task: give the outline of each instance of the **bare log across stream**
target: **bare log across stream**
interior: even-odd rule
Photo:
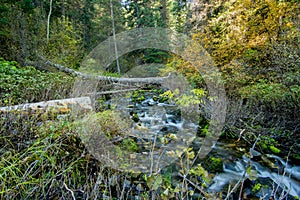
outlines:
[[[12,106],[2,107],[0,107],[0,113],[14,112],[29,113],[43,113],[48,112],[58,114],[65,114],[70,113],[71,109],[75,108],[83,112],[93,111],[92,102],[90,98],[91,97],[79,97],[77,98],[73,98],[57,100],[53,100],[34,103],[29,103]]]
[[[59,64],[57,64],[45,59],[44,57],[40,56],[39,56],[43,62],[47,65],[53,66],[54,67],[60,71],[80,77],[86,79],[95,79],[99,81],[103,81],[123,83],[140,83],[157,84],[161,84],[169,78],[171,74],[165,77],[156,77],[136,78],[129,78],[121,77],[121,78],[105,76],[95,76],[86,74],[69,68]]]

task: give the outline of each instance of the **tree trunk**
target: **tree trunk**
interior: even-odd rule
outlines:
[[[76,108],[82,112],[92,111],[93,110],[92,103],[90,97],[80,97],[76,98],[73,98],[57,100],[53,100],[35,103],[29,103],[12,106],[2,107],[0,107],[0,113],[14,112],[29,113],[44,113],[46,112],[58,114],[65,114],[69,113],[72,109]]]
[[[52,1],[54,0],[50,0],[50,9],[48,14],[47,23],[47,45],[49,42],[50,28],[50,19],[52,11]]]
[[[51,61],[47,60],[41,56],[38,56],[46,63],[44,64],[52,66],[59,70],[68,74],[74,75],[78,77],[80,77],[84,79],[94,79],[98,81],[107,81],[113,83],[135,84],[146,84],[144,83],[153,84],[161,84],[163,83],[170,78],[171,74],[165,77],[156,77],[136,78],[120,78],[104,76],[95,76],[82,73],[66,67],[65,66],[53,63]],[[32,63],[27,63],[30,64]]]
[[[163,22],[162,27],[167,27],[168,22],[167,17],[167,4],[166,0],[161,0],[161,9],[160,14]]]
[[[110,0],[111,15],[112,25],[113,38],[114,42],[115,55],[116,59],[117,69],[119,75],[121,74],[120,70],[118,54],[116,39],[115,32],[115,27],[114,18],[113,7],[112,0]]]

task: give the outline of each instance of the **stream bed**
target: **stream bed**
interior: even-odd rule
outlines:
[[[194,165],[202,165],[208,167],[207,170],[211,177],[210,181],[204,188],[206,193],[219,193],[232,194],[235,200],[241,195],[245,199],[299,199],[300,195],[300,166],[290,163],[285,159],[271,154],[264,155],[254,149],[243,141],[227,140],[222,139],[218,141],[206,158],[201,160],[195,159]],[[139,147],[136,153],[147,155],[151,150],[159,153],[152,155],[153,162],[151,164],[148,159],[141,159],[141,165],[156,165],[156,168],[151,170],[163,173],[165,168],[171,168],[176,169],[176,165],[179,165],[179,159],[173,155],[180,151],[184,152],[186,148],[191,148],[196,153],[200,149],[203,138],[198,136],[199,127],[197,121],[188,121],[183,118],[180,110],[176,105],[161,99],[156,93],[144,92],[142,98],[135,100],[131,97],[123,98],[119,98],[117,102],[113,99],[106,102],[108,104],[116,104],[116,111],[121,113],[123,117],[132,119],[131,136]],[[219,159],[221,167],[217,170],[210,170],[211,161],[210,157]],[[173,185],[182,180],[178,175],[178,172],[173,170],[172,175]],[[190,187],[196,190],[191,199],[197,199],[200,195],[194,185]],[[226,199],[226,195],[222,197]]]

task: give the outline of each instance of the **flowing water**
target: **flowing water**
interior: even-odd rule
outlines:
[[[223,169],[214,174],[213,180],[207,188],[207,192],[211,193],[224,191],[228,192],[229,184],[231,188],[243,182],[243,193],[254,198],[269,199],[272,197],[276,199],[298,199],[300,196],[300,166],[296,166],[277,156],[273,155],[263,155],[242,142],[237,142],[229,140],[224,141],[220,140],[214,147],[208,156],[213,156],[222,160]],[[201,147],[201,142],[203,138],[196,137],[195,133],[198,127],[196,123],[182,119],[180,111],[176,105],[165,102],[161,102],[150,93],[145,95],[146,99],[139,102],[134,102],[129,98],[124,98],[121,103],[119,100],[116,109],[131,117],[134,121],[132,128],[132,134],[138,139],[136,140],[140,148],[140,152],[146,151],[152,148],[151,145],[155,144],[155,148],[162,148],[166,152],[176,151],[175,145],[184,146],[188,145],[196,151]],[[162,162],[165,161],[163,167],[171,163],[172,159],[168,160],[170,153],[158,161]],[[177,141],[182,139],[182,143],[173,142],[173,146],[169,147],[165,144],[172,144],[173,140]],[[196,164],[205,162],[198,159]],[[253,189],[256,185],[257,190]]]

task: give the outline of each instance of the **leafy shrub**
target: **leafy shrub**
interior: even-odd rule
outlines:
[[[19,66],[17,62],[11,61],[7,61],[1,58],[0,59],[0,105],[3,106],[18,104],[29,102],[34,102],[52,99],[56,99],[63,98],[67,97],[73,85],[73,78],[60,73],[48,73],[42,72],[38,70],[33,67],[23,67]]]
[[[249,100],[250,104],[263,105],[272,109],[277,110],[280,108],[284,108],[284,104],[287,107],[293,107],[295,106],[294,102],[299,102],[300,92],[299,87],[300,86],[296,85],[287,86],[281,83],[271,83],[263,79],[261,79],[256,83],[252,85],[246,86],[240,89],[240,93],[242,97]]]

